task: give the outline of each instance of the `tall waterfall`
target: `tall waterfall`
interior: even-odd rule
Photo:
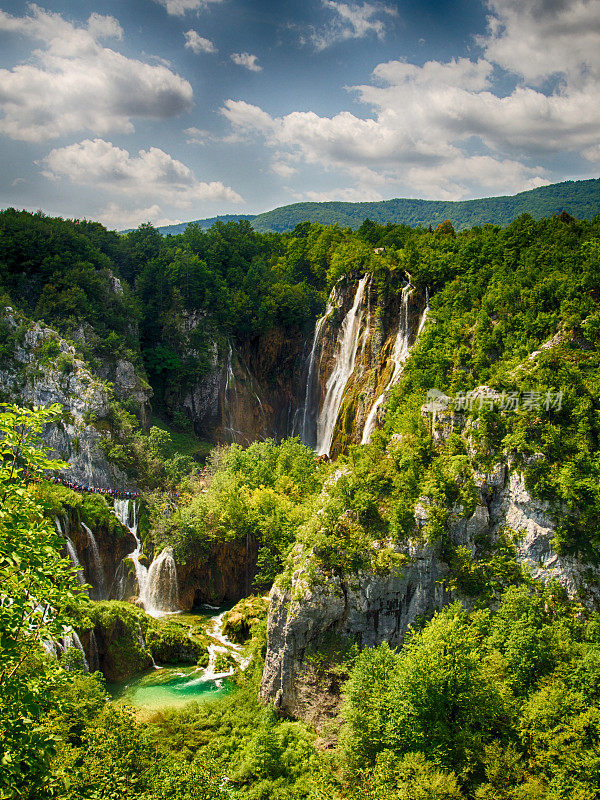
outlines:
[[[114,507],[115,514],[122,524],[128,527],[136,542],[136,549],[127,556],[134,563],[138,592],[138,598],[145,611],[153,616],[179,612],[177,574],[172,547],[164,548],[148,569],[140,562],[142,547],[138,532],[137,505],[128,500],[116,499]]]
[[[165,547],[152,563],[149,569],[147,582],[144,594],[141,598],[143,606],[148,613],[154,616],[159,616],[163,614],[175,613],[179,611],[177,573],[172,547]]]
[[[324,315],[317,320],[308,365],[307,381],[303,413],[301,439],[307,445],[314,448],[316,444],[316,426],[319,396],[318,387],[318,368],[317,355],[320,351],[319,346],[324,325],[333,310],[333,305],[328,303]]]
[[[368,444],[376,425],[378,411],[384,400],[386,395],[399,379],[403,369],[404,363],[410,352],[409,307],[409,302],[415,288],[408,282],[402,291],[401,309],[398,330],[394,344],[391,357],[393,365],[393,372],[384,390],[375,401],[367,417],[362,435],[361,444]]]
[[[107,599],[107,594],[105,582],[103,564],[97,542],[94,535],[90,529],[85,523],[81,523],[83,528],[87,535],[91,551],[90,566],[92,574],[92,578],[91,582],[93,589],[90,596],[95,600],[102,600]]]
[[[367,274],[359,281],[353,305],[347,314],[342,324],[338,337],[336,349],[335,364],[327,383],[324,401],[317,420],[317,440],[316,451],[319,455],[324,454],[328,455],[331,447],[335,426],[348,380],[354,369],[362,319],[364,310],[363,305],[364,294],[369,275]]]

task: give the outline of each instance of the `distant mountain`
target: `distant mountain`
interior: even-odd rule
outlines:
[[[218,221],[225,223],[230,222],[236,222],[242,220],[253,220],[256,215],[235,215],[234,214],[217,216],[210,218],[160,227],[157,229],[164,235],[175,235],[183,232],[189,224],[197,224],[203,229],[207,229],[211,227]]]
[[[292,230],[296,225],[304,221],[317,222],[328,225],[334,224],[355,229],[367,218],[380,224],[401,223],[411,226],[435,226],[449,218],[457,230],[488,223],[505,226],[524,212],[537,219],[548,217],[565,210],[576,218],[590,219],[600,213],[600,178],[581,181],[568,181],[549,185],[513,195],[462,201],[438,201],[414,199],[395,199],[377,202],[310,202],[287,205],[259,215],[229,215],[195,221],[203,228],[211,227],[217,220],[226,221],[248,219],[258,232],[276,231],[281,232]],[[160,228],[162,234],[183,232],[188,223]]]

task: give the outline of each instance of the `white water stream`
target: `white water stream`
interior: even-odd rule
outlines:
[[[381,406],[390,390],[399,380],[403,370],[405,361],[410,353],[409,303],[415,288],[408,282],[402,290],[401,301],[401,308],[398,329],[391,356],[393,367],[392,374],[382,393],[377,397],[367,417],[362,435],[361,444],[368,444],[376,426],[378,413]],[[426,306],[418,326],[417,337],[421,332],[425,322],[428,306]]]
[[[127,499],[115,499],[114,512],[118,519],[128,528],[135,540],[136,548],[127,556],[134,564],[139,600],[145,611],[152,616],[156,617],[179,612],[177,574],[172,547],[164,548],[148,569],[141,563],[142,545],[138,533],[137,504]]]
[[[92,579],[90,582],[93,588],[92,599],[97,600],[104,600],[108,597],[106,589],[102,559],[96,539],[92,531],[83,521],[81,524],[83,529],[86,533],[88,538],[91,553],[90,566],[92,574]]]
[[[317,437],[316,452],[320,455],[328,455],[331,447],[335,426],[348,380],[354,369],[364,309],[363,301],[365,289],[369,277],[367,273],[359,282],[352,307],[348,312],[342,324],[336,345],[335,365],[326,384],[324,401],[317,420]]]

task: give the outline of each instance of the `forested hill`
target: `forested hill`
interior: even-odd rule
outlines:
[[[195,221],[204,229],[211,227],[217,219],[248,219],[258,232],[283,232],[292,230],[299,223],[307,221],[356,229],[368,218],[380,224],[395,223],[412,226],[434,227],[449,218],[458,230],[488,223],[504,227],[524,212],[537,219],[550,216],[563,210],[580,219],[591,219],[600,212],[600,178],[582,181],[568,181],[537,188],[514,195],[462,201],[438,201],[415,199],[395,199],[377,202],[310,202],[288,205],[254,216],[236,217],[232,216]],[[158,228],[163,235],[181,233],[189,223]]]

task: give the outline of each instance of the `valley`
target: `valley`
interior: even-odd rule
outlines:
[[[447,220],[433,230],[365,221],[356,231],[304,221],[285,233],[258,233],[242,218],[163,237],[149,224],[121,236],[97,224],[9,210],[0,213],[0,379],[3,504],[2,572],[10,602],[3,603],[3,734],[12,762],[4,783],[17,797],[240,798],[375,800],[380,797],[521,800],[596,797],[599,718],[600,410],[598,339],[600,308],[600,217],[582,221],[565,212],[537,220],[525,213],[505,227],[482,225],[459,231]]]

